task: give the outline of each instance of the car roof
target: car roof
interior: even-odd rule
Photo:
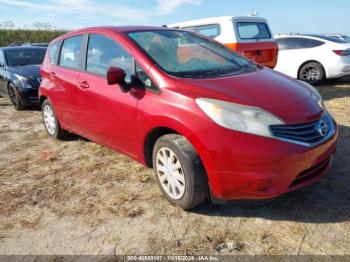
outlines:
[[[46,47],[38,46],[10,46],[6,47],[0,47],[0,49],[5,51],[8,50],[25,50],[36,49],[41,49],[39,50],[43,49],[44,50],[48,49]]]
[[[109,26],[89,27],[80,29],[72,31],[69,32],[60,36],[54,40],[59,39],[64,39],[68,37],[80,34],[88,33],[93,31],[104,32],[110,32],[121,33],[137,31],[142,31],[169,30],[178,30],[176,29],[171,28],[156,26],[146,26],[130,25],[128,26]]]
[[[330,42],[342,44],[348,44],[348,42],[344,40],[338,39],[333,37],[320,34],[302,34],[297,33],[293,34],[279,34],[275,36],[275,39],[282,38],[291,38],[300,37],[302,38],[315,39]]]
[[[267,22],[268,21],[264,18],[255,16],[222,16],[218,17],[213,17],[200,19],[184,21],[182,22],[174,23],[167,25],[170,27],[186,26],[190,26],[206,24],[212,24],[234,20],[238,20],[255,21]]]

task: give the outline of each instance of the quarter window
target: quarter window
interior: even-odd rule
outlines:
[[[56,64],[57,62],[57,51],[59,47],[59,41],[57,41],[53,43],[48,47],[48,53],[49,59],[51,63],[52,64]]]
[[[83,40],[83,36],[79,34],[79,36],[72,37],[64,40],[61,51],[60,56],[60,65],[66,67],[75,69],[79,69],[80,65],[79,64],[81,48]]]
[[[112,39],[101,35],[95,34],[91,34],[89,38],[87,58],[86,71],[99,75],[106,76],[108,71],[109,67],[113,66],[118,67],[124,70],[127,74],[126,81],[129,82],[131,73],[132,63],[132,56],[127,52],[116,42]]]
[[[236,24],[238,32],[240,39],[244,40],[255,39],[270,39],[271,35],[268,27],[266,23],[258,22],[237,22]]]
[[[208,37],[213,38],[214,38],[221,34],[220,33],[221,29],[220,30],[220,25],[216,24],[214,24],[210,25],[197,26],[182,28],[189,31],[190,31],[199,33]]]

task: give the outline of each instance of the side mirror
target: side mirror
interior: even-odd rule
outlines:
[[[118,67],[113,67],[113,66],[109,68],[107,72],[107,81],[108,85],[110,85],[119,84],[121,88],[122,92],[128,92],[130,89],[129,85],[125,82],[125,80],[126,74],[124,70]]]

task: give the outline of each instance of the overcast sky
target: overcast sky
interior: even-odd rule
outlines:
[[[103,25],[147,24],[152,25],[161,25],[175,22],[212,16],[235,15],[245,15],[257,11],[260,16],[267,18],[274,33],[292,32],[315,33],[350,33],[350,0],[335,0],[331,1],[323,0],[316,1],[294,0],[194,0],[0,0],[0,21],[11,20],[19,27],[32,24],[36,21],[50,23],[58,28],[75,29],[88,26]]]

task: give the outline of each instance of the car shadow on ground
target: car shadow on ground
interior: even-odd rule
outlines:
[[[320,93],[324,100],[326,101],[339,98],[349,97],[350,95],[350,77],[346,77],[348,78],[344,78],[337,80],[326,80],[326,81],[315,86],[315,87]]]
[[[310,223],[328,223],[350,221],[350,167],[349,163],[350,157],[350,128],[346,126],[340,126],[340,134],[337,151],[334,157],[332,167],[324,177],[319,181],[305,188],[286,194],[274,199],[268,200],[244,201],[230,201],[226,204],[222,205],[216,205],[208,203],[204,204],[192,212],[209,216],[232,217],[255,217],[274,220],[296,221]]]

